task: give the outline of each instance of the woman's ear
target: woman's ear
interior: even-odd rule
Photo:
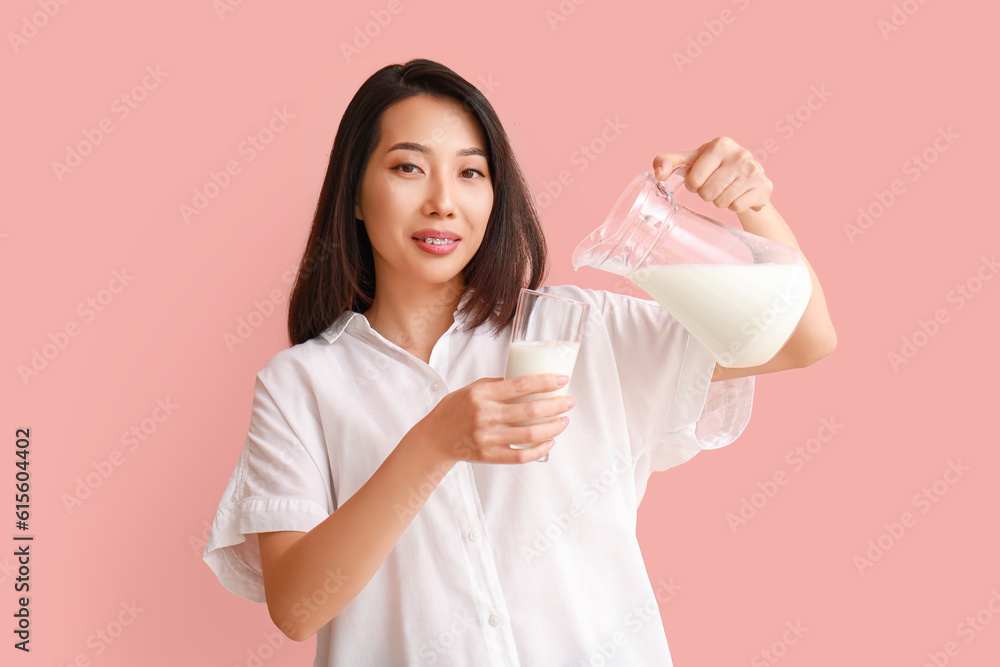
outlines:
[[[363,216],[361,212],[360,206],[356,201],[355,208],[355,215],[356,219],[364,221],[363,220]]]

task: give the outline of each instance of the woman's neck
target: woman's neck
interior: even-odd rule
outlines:
[[[425,285],[397,285],[393,288],[387,287],[380,289],[377,282],[375,297],[371,308],[363,313],[372,328],[385,338],[428,363],[432,347],[454,322],[454,314],[464,292],[464,285],[452,282],[433,286],[429,288]]]

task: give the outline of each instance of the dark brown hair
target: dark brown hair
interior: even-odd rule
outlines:
[[[416,59],[403,64],[389,65],[377,71],[363,83],[344,112],[336,135],[308,239],[290,299],[288,318],[289,339],[294,346],[323,333],[346,309],[365,313],[375,296],[375,276],[371,244],[362,221],[355,218],[355,205],[367,163],[379,140],[379,125],[384,112],[391,104],[422,94],[457,101],[478,120],[486,139],[487,160],[494,192],[494,201],[481,246],[462,271],[466,290],[473,290],[460,308],[472,329],[488,321],[495,335],[504,329],[514,316],[521,287],[538,288],[546,271],[546,247],[543,232],[524,177],[494,108],[478,89],[446,66],[426,59]]]

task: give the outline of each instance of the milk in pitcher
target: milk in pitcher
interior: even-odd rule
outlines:
[[[787,341],[805,310],[811,295],[812,285],[808,267],[804,264],[759,263],[755,264],[679,264],[655,266],[641,269],[627,276],[659,303],[711,352],[721,366],[741,368],[759,365],[771,359]]]

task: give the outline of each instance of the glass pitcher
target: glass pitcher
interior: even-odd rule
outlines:
[[[682,183],[687,166],[682,164],[665,182],[657,182],[649,171],[637,176],[621,196],[602,225],[579,243],[573,255],[574,270],[586,265],[626,277],[651,296],[712,353],[719,365],[740,368],[765,364],[784,346],[802,317],[811,296],[812,283],[808,267],[797,249],[712,220],[676,202],[674,193]]]

